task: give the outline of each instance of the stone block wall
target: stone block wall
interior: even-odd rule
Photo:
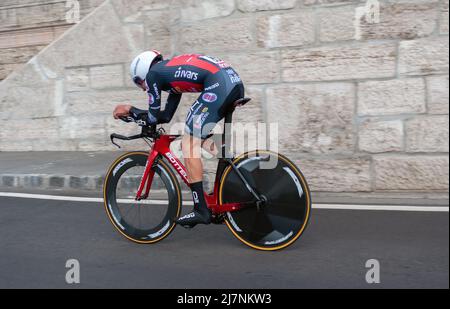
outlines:
[[[206,53],[223,58],[233,65],[242,77],[254,102],[238,112],[237,119],[248,122],[279,122],[279,150],[294,160],[305,173],[313,190],[317,192],[375,194],[405,193],[448,194],[449,176],[449,69],[448,0],[369,0],[369,4],[379,6],[379,15],[371,15],[364,0],[107,0],[93,13],[0,84],[0,151],[25,150],[112,150],[107,137],[112,132],[130,133],[136,131],[135,125],[124,125],[111,119],[111,111],[116,103],[130,103],[146,108],[146,95],[135,89],[128,77],[128,66],[134,56],[144,49],[159,49],[167,56],[183,53]],[[196,97],[192,95],[186,95],[175,119],[183,122],[188,107]]]
[[[66,21],[66,13],[69,6],[65,7],[68,1],[61,0],[57,1],[43,0],[2,0],[0,3],[0,81],[6,78],[10,73],[24,64],[51,42],[56,39],[74,24]],[[105,0],[79,0],[80,13],[80,17],[84,17]]]

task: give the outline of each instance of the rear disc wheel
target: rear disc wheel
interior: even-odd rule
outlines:
[[[233,163],[240,171],[249,183],[265,201],[261,206],[254,205],[238,211],[227,213],[225,220],[228,227],[241,242],[255,249],[267,251],[279,250],[287,247],[296,241],[303,233],[309,220],[311,212],[311,200],[309,188],[304,177],[300,171],[290,160],[283,156],[269,151],[253,151],[245,154],[236,159]],[[220,204],[233,203],[248,203],[256,200],[230,165],[223,174],[219,191],[219,198]]]

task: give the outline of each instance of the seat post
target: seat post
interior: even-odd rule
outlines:
[[[227,130],[228,124],[232,123],[233,114],[234,110],[231,110],[226,114],[224,124],[224,129],[222,137],[222,158],[227,158],[230,153],[230,149],[231,145],[225,142],[229,141],[231,142],[231,130]]]

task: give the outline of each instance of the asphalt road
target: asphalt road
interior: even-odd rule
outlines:
[[[384,211],[315,210],[309,227],[302,238],[286,250],[278,252],[261,252],[248,248],[235,239],[225,226],[200,226],[191,231],[178,228],[165,240],[155,245],[137,245],[126,240],[114,230],[108,220],[101,204],[23,199],[17,198],[0,198],[0,288],[370,288],[449,288],[449,213],[435,213]],[[81,269],[81,283],[77,285],[68,285],[65,280],[66,272],[65,264],[68,259],[78,259]],[[380,263],[381,284],[367,284],[365,262],[370,259],[377,259]]]

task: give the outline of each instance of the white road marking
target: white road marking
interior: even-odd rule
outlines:
[[[9,197],[29,199],[49,200],[60,201],[86,202],[87,203],[103,203],[103,198],[93,198],[83,197],[63,196],[47,195],[33,194],[11,193],[4,193],[0,192],[0,197]],[[138,203],[145,204],[152,204],[159,205],[167,203],[167,200],[145,200]],[[136,203],[136,200],[129,198],[131,199],[119,199],[118,202],[121,203]],[[187,202],[186,205],[189,205],[189,202]]]
[[[313,209],[343,210],[367,210],[390,211],[401,211],[424,212],[449,212],[449,206],[424,206],[380,205],[356,205],[334,204],[313,204]],[[93,198],[83,197],[63,196],[47,195],[18,193],[0,192],[0,197],[7,197],[31,199],[62,201],[84,202],[95,203],[103,203],[103,198]],[[147,200],[138,202],[144,204],[162,205],[168,202],[165,200]],[[137,203],[132,199],[118,199],[119,203]],[[183,201],[183,205],[193,206],[193,201]]]

